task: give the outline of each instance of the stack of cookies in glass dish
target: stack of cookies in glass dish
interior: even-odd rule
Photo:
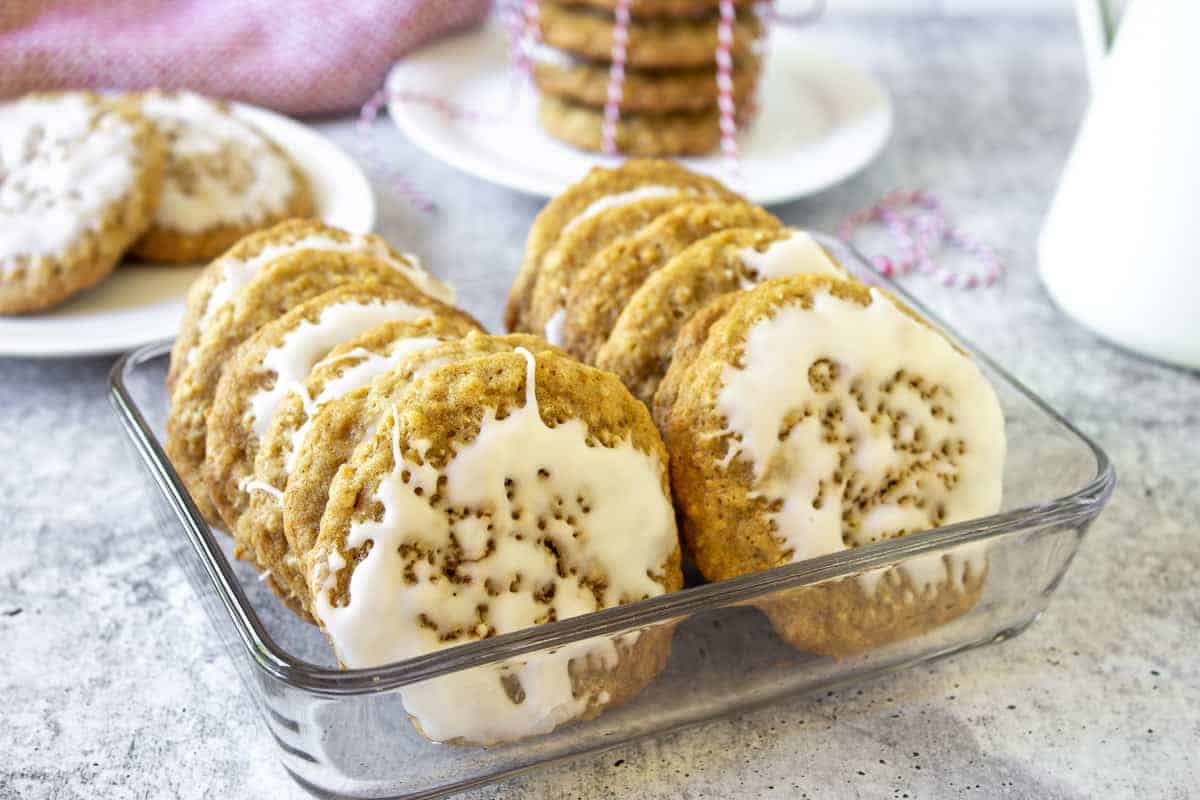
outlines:
[[[722,94],[732,122],[744,122],[755,107],[754,99],[761,70],[760,21],[751,2],[738,0],[727,32],[728,61],[719,56],[721,20],[719,0],[628,0],[629,21],[621,22],[620,0],[539,0],[537,7],[537,43],[533,50],[533,75],[540,94],[539,120],[549,134],[581,149],[600,152],[610,150],[630,155],[653,156],[703,155],[718,149],[722,139],[720,104]],[[624,39],[624,63],[612,64],[622,49],[613,45]],[[606,106],[619,113],[606,130]]]
[[[850,275],[814,235],[792,228],[714,180],[667,161],[629,160],[616,169],[596,168],[545,206],[530,229],[525,256],[505,306],[508,330],[538,335],[580,360],[615,376],[650,409],[667,448],[673,498],[684,548],[706,580],[721,581],[993,514],[1000,508],[1005,460],[1005,419],[995,393],[978,366],[936,328],[897,298]],[[914,557],[895,566],[755,601],[782,639],[807,652],[843,656],[928,630],[964,614],[979,600],[989,567],[986,551],[969,544],[950,555]]]

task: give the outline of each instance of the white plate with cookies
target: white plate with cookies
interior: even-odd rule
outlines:
[[[577,150],[550,136],[538,123],[538,94],[511,65],[510,44],[500,24],[494,21],[477,30],[425,47],[396,64],[389,77],[390,116],[413,143],[445,163],[488,181],[534,195],[554,197],[594,166],[614,166],[622,159]],[[810,195],[844,181],[870,163],[890,138],[893,124],[892,102],[885,87],[865,71],[822,52],[809,31],[777,27],[769,35],[756,117],[738,136],[739,153],[736,163],[718,154],[679,159],[690,168],[717,178],[760,205],[774,205]]]
[[[24,314],[0,315],[0,356],[44,358],[90,356],[121,352],[148,342],[176,335],[182,316],[186,291],[204,264],[157,263],[151,258],[136,259],[127,257],[106,278],[55,306]],[[251,125],[278,147],[308,184],[313,215],[330,225],[355,233],[367,233],[374,225],[376,208],[369,182],[359,166],[339,147],[310,128],[277,113],[248,105],[229,103],[232,116]],[[205,213],[203,208],[184,208],[183,213]]]

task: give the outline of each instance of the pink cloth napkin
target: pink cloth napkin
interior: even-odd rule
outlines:
[[[35,90],[75,88],[189,88],[212,95],[249,102],[292,114],[342,111],[359,107],[382,85],[388,68],[407,51],[439,35],[480,22],[489,10],[491,0],[0,0],[0,98]]]

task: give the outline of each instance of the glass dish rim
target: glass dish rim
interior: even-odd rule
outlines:
[[[388,691],[435,677],[590,638],[684,618],[697,612],[749,601],[764,595],[886,567],[910,558],[971,543],[983,542],[1022,530],[1085,520],[1099,511],[1115,485],[1116,473],[1106,453],[1047,403],[904,290],[874,270],[860,252],[840,240],[814,233],[822,245],[849,254],[857,262],[853,271],[864,275],[922,314],[978,362],[986,366],[1090,450],[1096,462],[1096,474],[1080,488],[1054,500],[734,578],[700,585],[649,599],[450,648],[376,668],[345,670],[319,666],[292,656],[273,639],[252,606],[214,534],[199,513],[127,387],[127,376],[137,367],[170,351],[171,340],[149,343],[118,358],[110,373],[109,397],[128,436],[186,530],[188,538],[252,663],[261,671],[295,689],[323,697],[356,696]]]

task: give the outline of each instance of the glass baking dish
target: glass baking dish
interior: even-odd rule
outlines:
[[[994,385],[1005,413],[1009,445],[1002,510],[996,515],[708,585],[693,571],[681,592],[476,642],[375,669],[340,671],[320,631],[286,611],[249,566],[231,558],[228,537],[209,530],[164,454],[162,445],[168,404],[164,383],[170,343],[145,346],[118,361],[111,375],[111,397],[133,449],[155,489],[160,524],[279,747],[282,764],[301,786],[321,797],[426,798],[454,793],[556,760],[591,753],[772,702],[785,695],[855,682],[1016,635],[1040,615],[1067,569],[1087,529],[1106,503],[1116,479],[1106,454],[1037,397],[950,330],[946,332],[977,360]],[[549,734],[490,748],[431,743],[413,729],[401,699],[406,687],[471,670],[497,670],[579,642],[625,641],[651,634],[671,639],[666,666],[642,693],[590,720],[563,724]],[[976,602],[950,621],[916,627],[917,634],[837,659],[801,652],[777,637],[761,610],[809,596],[818,583],[827,586],[909,561],[960,553],[967,547],[986,551],[986,574]],[[840,242],[822,237],[822,243],[864,279],[893,291],[945,330],[944,325]]]

